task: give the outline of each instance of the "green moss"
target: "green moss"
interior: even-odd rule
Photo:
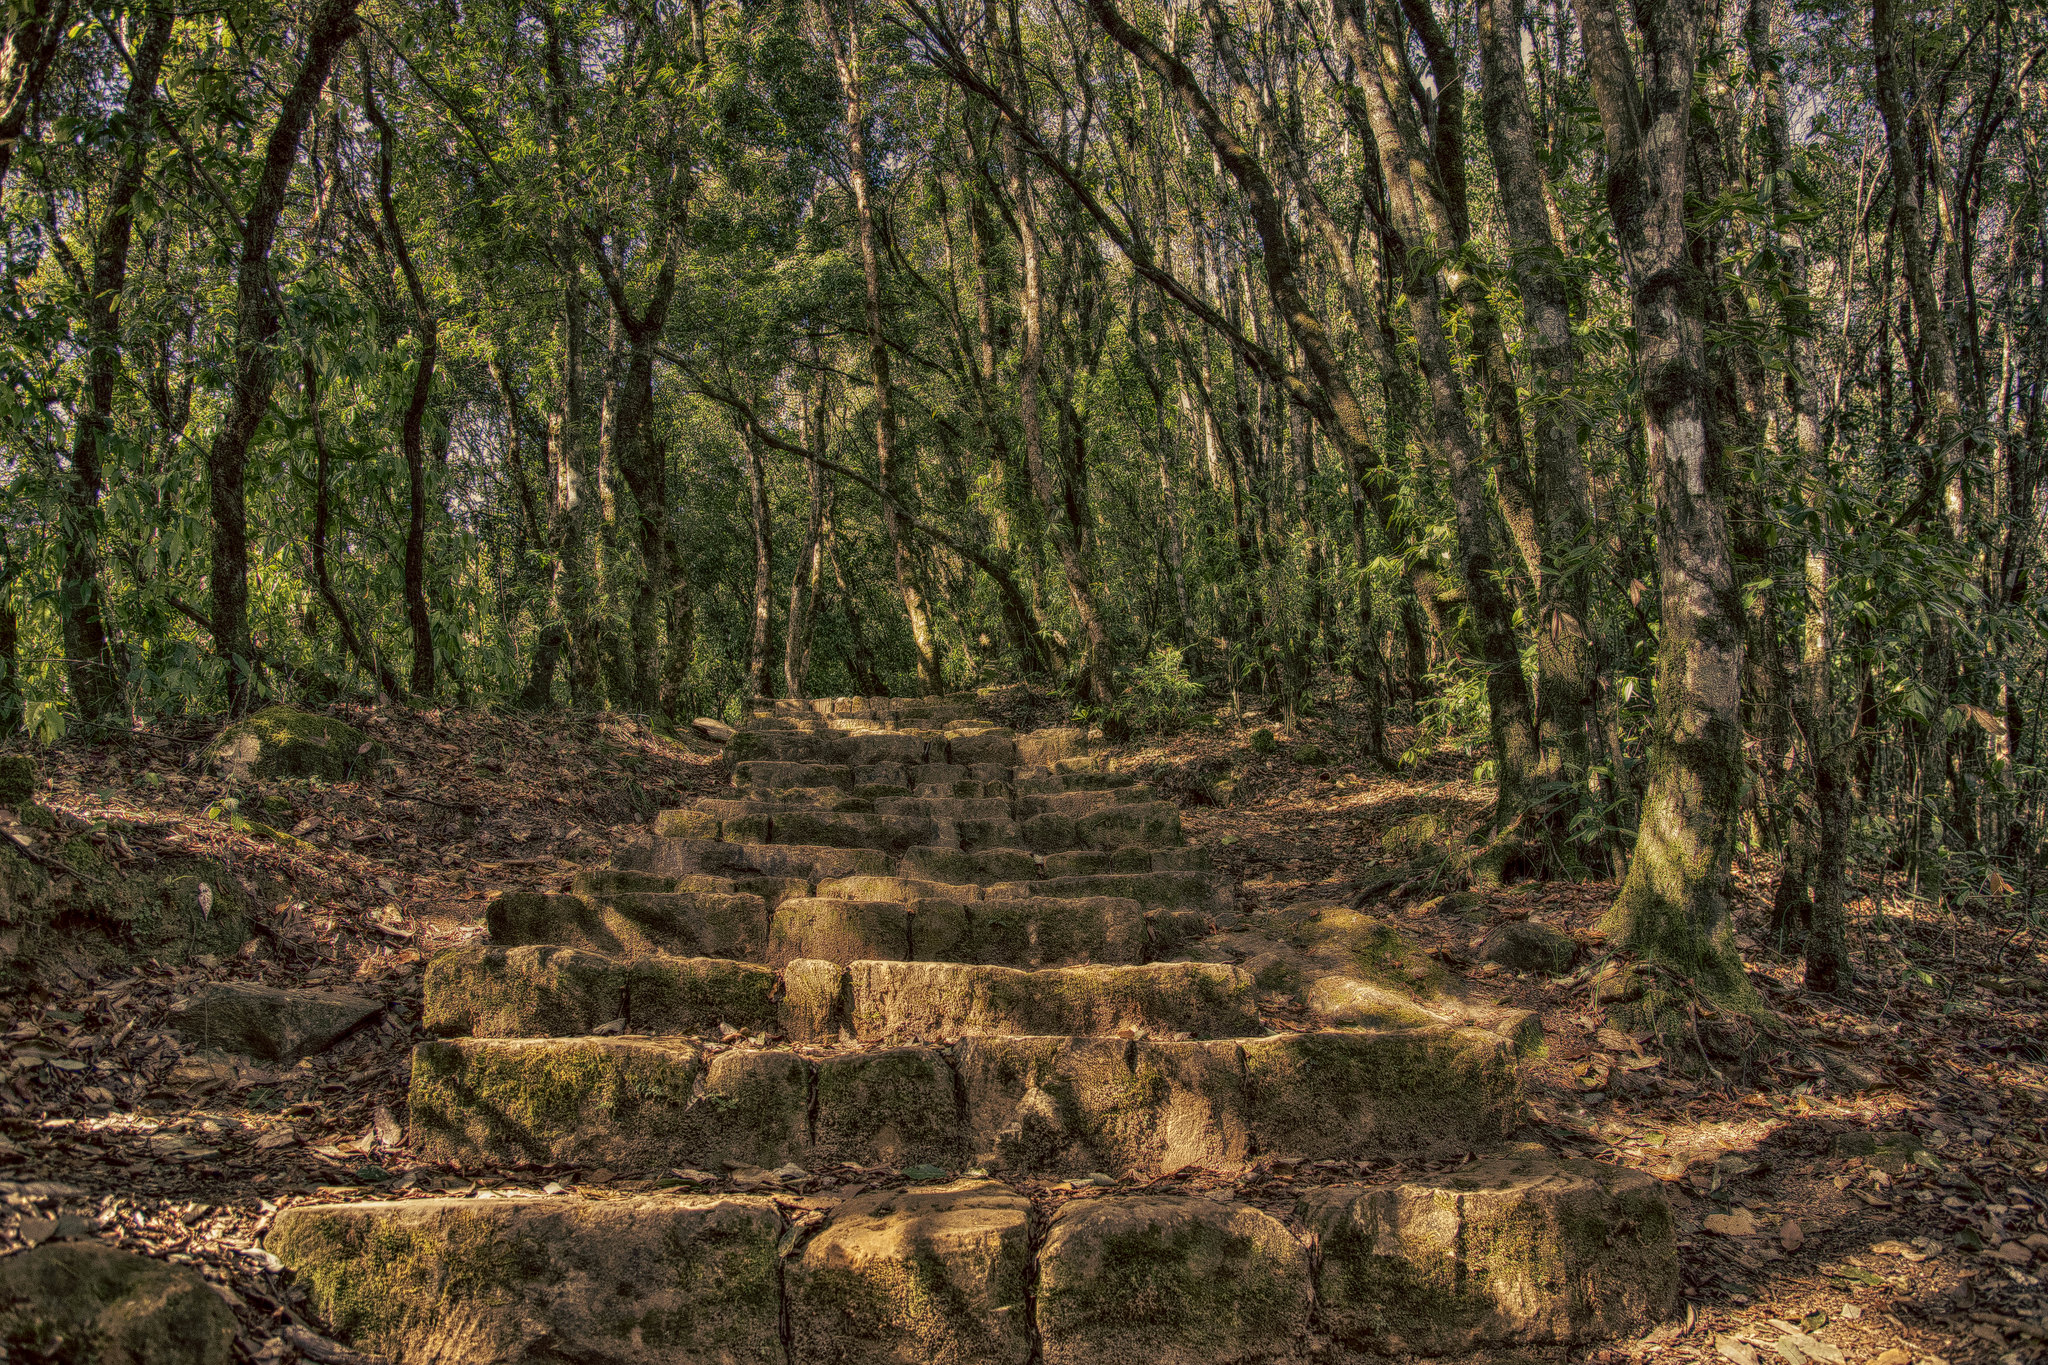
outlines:
[[[777,1024],[776,975],[766,967],[720,959],[655,957],[634,962],[625,970],[625,1015],[635,1030],[660,1034],[698,1034],[722,1022],[745,1031],[773,1031]]]
[[[636,1324],[647,1343],[658,1349],[670,1346],[728,1348],[752,1344],[758,1336],[757,1325],[765,1318],[771,1322],[781,1314],[781,1287],[774,1240],[760,1236],[752,1224],[735,1220],[727,1225],[714,1221],[688,1235],[676,1228],[665,1237],[659,1258],[684,1302],[671,1312],[648,1314]]]
[[[1329,1031],[1252,1040],[1243,1044],[1252,1129],[1262,1151],[1308,1155],[1385,1154],[1389,1151],[1441,1152],[1470,1151],[1502,1140],[1517,1117],[1518,1080],[1509,1046],[1495,1035],[1448,1029],[1396,1029],[1383,1031]]]
[[[1287,1278],[1274,1274],[1273,1257],[1252,1238],[1193,1218],[1109,1233],[1102,1238],[1088,1276],[1040,1290],[1039,1307],[1042,1330],[1064,1342],[1076,1339],[1127,1342],[1135,1330],[1156,1343],[1191,1352],[1212,1352],[1225,1359],[1242,1344],[1287,1341],[1300,1324],[1304,1295]]]
[[[689,1114],[692,1092],[704,1066],[696,1049],[683,1045],[565,1040],[534,1043],[432,1042],[416,1046],[409,1103],[417,1147],[428,1159],[495,1157],[538,1160],[597,1160],[654,1166],[675,1164],[675,1152],[690,1145],[695,1129]]]
[[[0,804],[18,807],[32,800],[38,785],[37,767],[33,757],[25,753],[0,753]]]
[[[362,731],[330,718],[280,705],[269,707],[225,728],[206,749],[207,764],[219,771],[242,778],[317,777],[330,781],[345,780],[371,770],[387,756],[381,745],[369,744]]]
[[[1254,753],[1268,756],[1278,751],[1278,743],[1273,731],[1266,728],[1260,728],[1251,735],[1249,743]]]
[[[515,1295],[521,1285],[554,1279],[547,1243],[534,1236],[511,1234],[489,1217],[450,1217],[431,1224],[404,1224],[315,1210],[295,1215],[269,1240],[268,1249],[292,1266],[318,1314],[347,1338],[361,1343],[390,1344],[464,1309],[496,1307]]]

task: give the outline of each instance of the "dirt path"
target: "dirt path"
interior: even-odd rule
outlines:
[[[204,731],[150,733],[49,755],[40,800],[62,827],[8,826],[17,846],[39,853],[82,831],[114,868],[195,855],[211,859],[261,903],[261,930],[243,955],[170,964],[126,957],[86,931],[74,950],[32,964],[35,985],[0,998],[0,1252],[53,1237],[93,1236],[199,1263],[236,1308],[250,1359],[291,1359],[292,1298],[255,1245],[276,1209],[291,1200],[634,1183],[644,1172],[425,1167],[401,1148],[404,1090],[425,957],[477,935],[482,903],[499,888],[547,888],[639,837],[651,812],[709,792],[725,780],[714,750],[611,718],[539,722],[495,715],[345,713],[393,751],[397,773],[376,783],[223,785],[193,765]],[[1424,883],[1364,905],[1417,940],[1458,984],[1544,1016],[1546,1055],[1528,1065],[1533,1138],[1558,1151],[1629,1164],[1662,1179],[1682,1222],[1683,1314],[1643,1339],[1571,1353],[1601,1362],[1629,1358],[1882,1362],[2031,1361],[2048,1335],[2036,1265],[2048,1263],[2039,1007],[2048,961],[2023,917],[1971,921],[1868,895],[1851,905],[1859,991],[1819,1007],[1795,990],[1797,966],[1758,943],[1760,870],[1740,867],[1744,942],[1756,982],[1780,1013],[1775,1033],[1744,1057],[1711,1057],[1722,1078],[1616,1033],[1589,1005],[1583,977],[1522,975],[1476,960],[1475,945],[1494,924],[1524,917],[1573,935],[1592,953],[1611,885],[1523,886],[1487,892]],[[1307,902],[1347,903],[1405,861],[1385,836],[1423,814],[1454,830],[1481,818],[1490,795],[1452,755],[1400,777],[1296,758],[1304,745],[1344,753],[1347,717],[1330,711],[1262,756],[1251,749],[1252,721],[1130,747],[1118,760],[1183,798],[1186,831],[1241,883],[1240,908],[1254,927],[1282,925]],[[277,1069],[186,1053],[167,1027],[174,1004],[216,979],[350,991],[386,1005],[371,1027],[300,1065]],[[1176,1172],[1172,1188],[1218,1188],[1278,1208],[1327,1173],[1268,1163],[1244,1173]],[[847,1194],[841,1178],[770,1188],[798,1216]],[[283,841],[236,828],[235,814],[255,797]],[[1086,1196],[1062,1181],[1028,1191],[1040,1199]]]

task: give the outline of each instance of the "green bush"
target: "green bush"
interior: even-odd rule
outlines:
[[[1250,741],[1250,746],[1255,753],[1262,755],[1270,755],[1278,751],[1278,743],[1272,729],[1262,728],[1253,732]]]
[[[1118,698],[1111,717],[1104,718],[1105,734],[1110,730],[1112,721],[1128,727],[1131,733],[1169,734],[1184,728],[1196,719],[1204,688],[1188,672],[1181,649],[1163,645],[1153,651],[1149,658],[1130,670],[1123,694]]]

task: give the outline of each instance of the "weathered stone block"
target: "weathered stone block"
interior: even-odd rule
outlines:
[[[1675,1303],[1678,1275],[1673,1219],[1657,1181],[1639,1172],[1591,1161],[1518,1154],[1481,1161],[1439,1176],[1379,1187],[1335,1186],[1309,1191],[1297,1209],[1321,1248],[1320,1311],[1325,1330],[1348,1346],[1372,1351],[1459,1354],[1490,1346],[1526,1346],[1634,1336],[1668,1315]]]
[[[817,1061],[816,1120],[810,1159],[817,1162],[848,1161],[864,1164],[880,1162],[899,1167],[925,1163],[958,1170],[962,1162],[964,1143],[951,1069],[935,1050],[911,1047],[822,1058]]]
[[[1078,817],[1074,822],[1076,840],[1097,848],[1142,847],[1146,849],[1179,845],[1182,837],[1179,810],[1169,802],[1113,804]]]
[[[849,965],[849,1021],[856,1036],[912,1039],[964,1035],[1114,1034],[1123,1029],[1183,1032],[1199,1037],[1237,1037],[1259,1031],[1250,978],[1234,967],[1197,963],[1080,967],[1032,971],[978,965],[868,961]]]
[[[983,885],[1035,878],[1038,872],[1037,863],[1029,851],[1022,849],[981,848],[969,851],[928,846],[909,848],[903,855],[900,871],[902,877],[959,885]]]
[[[963,1038],[954,1051],[965,1099],[968,1133],[976,1161],[1019,1172],[1164,1171],[1188,1165],[1227,1168],[1242,1164],[1251,1153],[1242,1065],[1235,1042],[1129,1040],[1110,1037]]]
[[[1183,1197],[1141,1196],[1069,1203],[1056,1215],[1039,1257],[1037,1312],[1045,1365],[1211,1365],[1288,1355],[1307,1332],[1311,1296],[1308,1251],[1277,1220],[1250,1206]]]
[[[1499,1035],[1466,1029],[1398,1028],[1289,1034],[1246,1040],[1242,1046],[1252,1106],[1248,1117],[1260,1152],[1314,1159],[1401,1156],[1450,1157],[1500,1144],[1519,1119],[1520,1098],[1511,1045]]]
[[[460,1361],[474,1365],[543,1365],[568,1359],[593,1365],[778,1365],[782,1360],[777,1246],[782,1219],[769,1200],[749,1197],[643,1196],[620,1199],[430,1200],[285,1208],[279,1213],[264,1245],[293,1269],[317,1314],[358,1348],[411,1362]]]
[[[792,1361],[804,1365],[899,1365],[926,1361],[934,1365],[1022,1365],[1030,1356],[1030,1326],[1025,1297],[1029,1271],[1029,1201],[993,1181],[963,1181],[949,1185],[860,1196],[841,1205],[786,1271]]]
[[[775,972],[764,966],[718,958],[681,958],[661,956],[639,959],[628,966],[625,976],[625,1016],[632,1030],[658,1034],[688,1034],[708,1032],[721,1023],[746,1031],[774,1031],[778,1026]]]
[[[767,960],[777,967],[797,958],[847,962],[865,959],[904,960],[911,956],[908,907],[898,902],[813,898],[798,898],[786,902],[774,913]]]
[[[691,1096],[704,1067],[701,1048],[682,1041],[603,1038],[551,1040],[455,1040],[421,1043],[414,1048],[409,1102],[412,1149],[425,1160],[473,1160],[479,1157],[547,1162],[603,1164],[618,1169],[661,1169],[685,1163],[697,1143],[697,1116],[691,1114]]]
[[[783,994],[779,1004],[779,1019],[782,1032],[794,1042],[827,1042],[836,1040],[846,1020],[847,971],[841,963],[815,960],[797,960],[786,963],[781,972]]]
[[[793,812],[774,816],[772,838],[774,843],[885,850],[898,853],[909,847],[930,841],[935,831],[929,819],[833,811],[814,813]]]
[[[625,1016],[625,967],[620,960],[575,949],[546,946],[501,947],[490,945],[471,945],[444,951],[429,962],[423,985],[423,1027],[433,1035],[487,1038],[548,1038],[586,1035],[600,1025]]]
[[[579,948],[624,958],[660,953],[718,956],[760,961],[766,949],[769,907],[759,894],[692,890],[663,892],[625,891],[585,896],[511,892],[494,898],[485,912],[492,943],[503,945],[545,944]],[[731,878],[704,878],[735,884]]]

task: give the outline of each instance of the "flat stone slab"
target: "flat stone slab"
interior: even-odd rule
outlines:
[[[1037,861],[1029,849],[986,847],[970,850],[929,846],[909,848],[903,855],[900,871],[901,877],[961,885],[986,886],[990,884],[1036,878],[1038,874]]]
[[[482,1201],[447,1199],[288,1208],[279,1212],[264,1245],[295,1271],[315,1312],[356,1348],[412,1362],[463,1362],[478,1365],[547,1365],[568,1359],[595,1365],[778,1365],[782,1360],[777,1247],[783,1220],[769,1200],[749,1197],[642,1196],[597,1200],[569,1197]]]
[[[864,1195],[844,1202],[785,1270],[792,1361],[807,1365],[885,1365],[929,1361],[942,1365],[1023,1365],[1032,1351],[1026,1292],[1030,1270],[1029,1201],[994,1181],[969,1180],[941,1186]]]
[[[206,987],[182,1009],[173,1009],[169,1027],[182,1040],[197,1048],[226,1050],[277,1062],[292,1062],[327,1049],[382,1009],[380,1002],[352,995],[304,990],[284,990],[239,983],[217,983]]]
[[[1107,874],[1048,876],[1034,881],[1006,880],[986,886],[985,899],[997,899],[1016,896],[1111,896],[1135,900],[1147,908],[1192,909],[1214,914],[1227,914],[1235,904],[1233,888],[1213,875],[1197,871],[1157,871]]]
[[[1259,1031],[1251,978],[1235,967],[1200,963],[1076,967],[1035,971],[969,964],[856,962],[848,966],[848,1025],[857,1037],[917,1039],[981,1035],[1108,1034],[1127,1029],[1180,1032],[1198,1037],[1242,1037]]]
[[[1324,1330],[1348,1346],[1377,1352],[1462,1353],[1488,1346],[1527,1346],[1635,1336],[1669,1315],[1676,1303],[1678,1270],[1673,1219],[1658,1182],[1640,1172],[1587,1160],[1559,1160],[1544,1153],[1493,1157],[1442,1175],[1380,1187],[1336,1186],[1308,1191],[1296,1208],[1320,1245],[1319,1320]]]
[[[1046,898],[970,902],[939,913],[943,901],[916,901],[915,959],[1038,968],[1083,964],[1136,964],[1146,960],[1148,939],[1145,911],[1132,900],[1108,897]],[[954,929],[950,937],[939,932],[942,927]]]
[[[1512,1043],[1494,1032],[1450,1028],[1324,1030],[1246,1040],[1241,1044],[1249,1102],[1247,1120],[1260,1154],[1315,1159],[1408,1156],[1447,1158],[1499,1146],[1520,1121],[1522,1102]]]
[[[131,1253],[99,1242],[46,1243],[0,1260],[0,1341],[16,1346],[16,1360],[80,1361],[101,1365],[230,1365],[238,1325],[223,1301],[197,1269]]]
[[[776,968],[796,959],[848,962],[865,959],[900,961],[911,957],[910,913],[906,905],[897,901],[832,898],[798,898],[784,902],[772,919],[767,961]]]
[[[625,965],[618,959],[569,947],[468,945],[439,953],[428,963],[423,982],[423,1028],[435,1035],[498,1038],[579,1037],[625,1015]]]
[[[1211,1365],[1288,1356],[1306,1337],[1312,1300],[1308,1250],[1277,1220],[1251,1206],[1190,1197],[1135,1196],[1094,1199],[1067,1204],[1055,1215],[1039,1256],[1037,1315],[1045,1365]]]

